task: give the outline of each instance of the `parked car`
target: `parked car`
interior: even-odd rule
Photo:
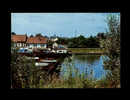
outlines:
[[[32,51],[26,48],[20,48],[18,51],[18,53],[32,53]]]

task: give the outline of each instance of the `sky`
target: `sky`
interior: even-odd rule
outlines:
[[[15,32],[17,34],[27,34],[28,36],[38,34],[36,33],[40,33],[44,36],[51,36],[55,35],[63,37],[73,37],[81,35],[83,35],[86,37],[93,36],[97,35],[98,32],[106,32],[107,28],[106,18],[110,13],[11,13],[11,32]],[[116,14],[120,14],[118,13],[113,13]]]

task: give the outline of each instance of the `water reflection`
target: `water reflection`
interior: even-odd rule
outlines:
[[[86,55],[88,56],[84,55],[73,55],[75,59],[76,60],[78,60],[76,61],[82,63],[87,62],[89,64],[93,64],[94,62],[99,60],[100,59],[100,55]]]
[[[72,76],[75,77],[77,75],[83,75],[84,77],[96,79],[100,79],[104,77],[106,76],[104,75],[106,75],[108,71],[105,70],[103,66],[103,60],[104,56],[102,55],[72,55],[72,57],[70,58],[65,58],[63,64],[62,62],[60,75],[63,79],[64,78],[70,75],[67,74],[71,72]]]

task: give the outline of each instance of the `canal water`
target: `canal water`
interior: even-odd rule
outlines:
[[[105,70],[103,64],[104,59],[105,61],[106,56],[102,55],[78,55],[74,54],[70,57],[65,58],[62,64],[61,63],[60,76],[62,78],[68,78],[71,73],[72,78],[73,77],[80,76],[86,77],[84,78],[89,78],[98,80],[105,77],[107,75],[108,71],[109,70]]]

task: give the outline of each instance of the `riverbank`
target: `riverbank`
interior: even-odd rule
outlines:
[[[105,50],[101,48],[69,48],[67,49],[73,53],[71,54],[104,54],[105,52]]]

